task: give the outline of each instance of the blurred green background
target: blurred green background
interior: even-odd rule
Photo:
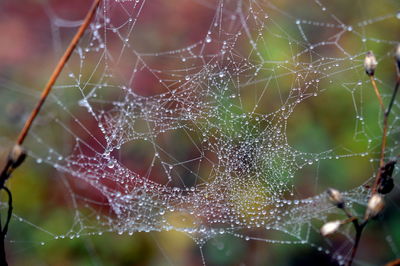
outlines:
[[[287,1],[272,3],[277,9],[270,7],[265,11],[273,20],[263,32],[266,41],[258,45],[258,50],[266,60],[281,60],[293,52],[286,39],[273,38],[274,34],[285,32],[296,40],[303,42],[301,32],[294,22],[298,19],[327,22],[338,21],[354,27],[353,31],[343,31],[337,43],[355,58],[351,60],[336,47],[331,45],[332,51],[318,51],[332,56],[345,58],[337,71],[333,69],[325,72],[335,73],[320,82],[318,96],[307,99],[297,106],[288,120],[287,136],[289,144],[297,150],[317,153],[332,149],[339,155],[368,152],[368,156],[354,156],[347,158],[323,160],[296,173],[294,184],[303,197],[312,196],[322,192],[329,186],[344,190],[359,186],[375,173],[380,137],[381,113],[371,86],[362,67],[364,52],[372,49],[380,61],[377,73],[378,83],[387,104],[390,97],[396,76],[393,59],[394,47],[400,36],[400,20],[395,16],[400,6],[398,1],[337,1],[324,3],[335,18],[322,12],[318,1]],[[62,237],[72,228],[75,213],[68,193],[54,176],[55,172],[47,166],[37,164],[29,157],[27,162],[17,170],[9,182],[9,186],[13,193],[15,216],[10,225],[7,247],[8,258],[11,265],[202,265],[202,257],[199,246],[183,233],[167,232],[136,233],[132,236],[113,233],[71,239]],[[60,31],[55,25],[54,14],[69,21],[80,21],[92,2],[87,0],[55,1],[27,0],[21,1],[1,0],[0,5],[0,141],[1,162],[5,161],[7,153],[27,116],[40,95],[40,91],[77,27],[66,28]],[[146,12],[135,35],[138,47],[156,51],[164,51],[186,46],[204,38],[215,12],[214,1],[150,1],[146,2]],[[222,235],[207,242],[201,249],[207,265],[335,265],[335,261],[308,245],[278,245],[255,241],[248,241],[228,235]],[[399,191],[395,178],[396,187],[389,197],[385,213],[379,220],[370,224],[365,232],[358,256],[363,265],[380,265],[399,256],[400,232]],[[306,22],[302,28],[310,43],[334,40],[336,30],[327,26],[313,27]],[[398,100],[391,119],[392,128],[388,156],[399,155],[398,145],[400,113]],[[270,111],[276,109],[279,96],[272,93],[266,102],[261,103],[259,108]],[[294,86],[289,79],[281,78],[278,85],[270,83],[272,88],[280,87],[282,92]],[[253,98],[249,95],[247,105],[254,106]],[[332,241],[340,250],[340,239]],[[324,239],[315,239],[309,242],[322,243]],[[257,75],[268,75],[269,71],[262,71]],[[94,59],[88,59],[87,64],[98,62]],[[168,31],[159,30],[159,25],[163,25]],[[244,51],[249,48],[249,44],[243,43]],[[279,10],[287,12],[290,16],[280,14]],[[268,6],[268,1],[260,1],[263,5]],[[299,51],[305,50],[299,45]]]

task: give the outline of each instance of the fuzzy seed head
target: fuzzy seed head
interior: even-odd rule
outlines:
[[[330,187],[327,191],[328,196],[330,201],[335,205],[340,208],[343,208],[344,206],[344,201],[342,195],[338,190],[331,188]]]
[[[341,221],[337,220],[329,222],[328,222],[323,225],[320,230],[321,235],[325,237],[334,233],[338,230],[341,224]]]
[[[367,216],[368,218],[372,218],[378,215],[383,209],[385,204],[384,201],[383,197],[379,194],[374,194],[369,200],[367,206]]]
[[[377,65],[377,61],[372,51],[368,51],[365,58],[364,63],[364,67],[366,72],[368,76],[373,76],[375,72]]]

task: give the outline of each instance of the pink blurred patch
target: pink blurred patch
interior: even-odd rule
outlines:
[[[24,60],[32,51],[33,46],[32,45],[33,33],[25,26],[27,25],[17,18],[11,17],[7,17],[7,18],[0,20],[0,34],[3,36],[0,40],[0,68],[5,66],[9,64],[17,64],[23,62]]]

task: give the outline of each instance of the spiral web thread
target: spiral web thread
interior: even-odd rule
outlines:
[[[349,23],[341,20],[337,10],[318,1],[305,3],[313,12],[302,13],[273,1],[196,1],[199,5],[214,11],[208,31],[195,43],[169,51],[144,51],[136,47],[136,28],[140,26],[142,11],[151,1],[121,1],[105,0],[101,6],[49,100],[30,137],[30,153],[39,164],[48,164],[57,170],[60,181],[65,184],[76,211],[74,225],[66,235],[70,237],[107,232],[127,233],[176,230],[187,233],[200,245],[219,234],[231,234],[241,238],[288,244],[309,244],[329,254],[330,249],[316,246],[309,236],[319,229],[314,225],[327,221],[329,216],[338,212],[323,194],[303,198],[293,181],[303,168],[319,165],[322,161],[362,157],[370,158],[371,169],[375,169],[379,156],[380,135],[369,130],[364,118],[363,107],[366,101],[362,92],[371,88],[361,66],[369,43],[378,44],[390,49],[398,40],[369,37],[369,29],[389,20],[398,27],[400,15],[395,12]],[[352,97],[354,109],[349,111],[355,120],[354,141],[365,142],[364,151],[357,152],[335,147],[319,153],[304,152],[293,147],[287,138],[288,122],[298,106],[330,90],[345,90]],[[149,160],[140,171],[126,166],[123,152],[130,149],[139,151],[139,155],[131,154],[135,160],[140,154]],[[344,193],[347,203],[365,204],[368,190],[361,185]],[[399,103],[395,102],[389,128],[389,140],[399,133]],[[280,239],[254,237],[249,231],[281,231],[285,236]],[[77,25],[59,18],[55,13],[50,15],[53,25],[59,30]],[[142,88],[134,84],[143,75],[150,75],[154,82]],[[400,151],[398,142],[392,141],[386,155],[389,159]],[[357,49],[342,41],[348,35],[359,45]],[[351,240],[351,232],[346,226],[342,233]],[[269,51],[270,46],[280,47],[282,51]],[[389,53],[381,56],[382,60],[393,56]],[[391,93],[383,93],[385,101]],[[383,88],[391,86],[380,81]],[[314,31],[321,32],[317,40]],[[54,136],[46,137],[50,129]],[[335,259],[344,260],[337,253]]]

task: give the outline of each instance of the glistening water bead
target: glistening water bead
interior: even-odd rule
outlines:
[[[114,168],[115,164],[114,160],[109,160],[107,164],[107,167],[111,169]]]

